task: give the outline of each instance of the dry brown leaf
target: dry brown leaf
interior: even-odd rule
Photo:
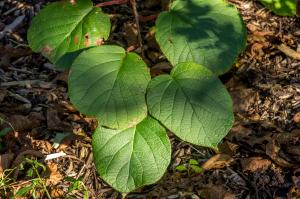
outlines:
[[[47,111],[47,125],[49,130],[54,130],[66,132],[72,132],[72,126],[68,123],[61,120],[59,116],[59,112],[53,108],[51,107],[49,107]]]
[[[250,171],[252,172],[263,171],[267,170],[270,166],[271,165],[271,161],[267,159],[263,159],[262,157],[250,157],[252,158],[243,159],[241,163],[244,171]]]
[[[125,23],[124,23],[123,27],[125,34],[125,38],[127,42],[128,47],[129,46],[137,46],[139,45],[138,40],[138,33],[137,28],[135,23],[131,22],[127,22]]]
[[[290,163],[281,157],[280,156],[279,154],[280,148],[279,144],[273,138],[266,146],[266,153],[274,162],[280,166],[285,167],[293,167],[293,164]]]
[[[295,114],[293,118],[293,121],[296,123],[300,123],[300,112],[299,112]]]
[[[29,114],[31,115],[26,116],[20,115],[14,115],[10,116],[7,120],[14,128],[14,130],[19,131],[26,131],[26,130],[35,128],[39,126],[40,126],[41,122],[42,121],[44,120],[43,116],[39,113],[35,113],[33,112]]]
[[[227,191],[223,186],[217,185],[210,185],[204,188],[199,191],[198,192],[200,196],[206,199],[234,199],[236,198],[235,194],[232,193]]]
[[[65,194],[63,190],[58,188],[54,189],[52,189],[50,193],[51,198],[54,198],[52,199],[57,198],[63,198],[63,197]]]
[[[224,154],[217,154],[212,157],[206,162],[202,165],[202,168],[206,170],[214,169],[218,169],[223,168],[229,165],[233,160],[230,155]]]
[[[14,154],[12,153],[8,153],[6,154],[0,155],[0,177],[3,176],[3,172],[7,169],[10,168],[10,165],[14,157]]]
[[[46,181],[47,186],[48,185],[52,184],[50,185],[55,185],[59,183],[63,178],[63,177],[58,170],[58,168],[57,164],[52,162],[48,162],[47,165],[48,168],[50,173],[49,177]]]

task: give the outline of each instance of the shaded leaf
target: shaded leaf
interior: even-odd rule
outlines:
[[[201,64],[207,67],[216,74],[222,74],[228,70],[235,61],[239,54],[244,50],[246,42],[246,29],[240,15],[235,7],[223,0],[177,0],[172,3],[170,11],[161,13],[156,22],[156,39],[159,44],[161,49],[171,63],[175,65],[182,62],[191,61]]]

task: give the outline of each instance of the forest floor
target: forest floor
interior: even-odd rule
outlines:
[[[166,174],[158,183],[135,191],[126,198],[163,198],[168,199],[189,198],[264,199],[291,199],[300,197],[300,25],[300,20],[296,17],[279,17],[264,8],[257,1],[241,0],[229,0],[240,10],[248,31],[247,49],[240,57],[230,72],[221,77],[231,94],[234,102],[235,116],[235,125],[220,145],[219,153],[209,149],[193,146],[180,141],[170,133],[173,147],[172,161]],[[89,191],[89,198],[122,198],[122,196],[101,180],[95,170],[91,149],[91,135],[97,124],[94,119],[83,116],[70,104],[67,93],[67,71],[59,71],[48,61],[39,54],[31,52],[27,44],[26,35],[31,19],[49,0],[0,0],[0,176],[0,199],[8,198],[25,186],[36,191],[37,198],[46,198],[45,187],[52,198],[64,198],[69,195],[78,198],[84,198],[85,190]],[[112,35],[107,43],[116,43],[127,49],[138,45],[137,32],[130,5],[123,4],[104,8],[110,15],[113,26]],[[151,68],[152,74],[166,73],[170,70],[170,66],[159,50],[153,36],[154,19],[141,17],[141,30],[147,63]],[[167,1],[153,0],[138,1],[138,10],[140,15],[145,16],[157,15],[165,6]],[[199,173],[189,168],[187,172],[176,169],[178,165],[187,165],[192,158],[206,169]],[[49,160],[45,160],[46,155],[64,152],[65,155]],[[77,190],[68,193],[70,186]]]

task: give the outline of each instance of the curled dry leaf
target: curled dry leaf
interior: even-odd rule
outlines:
[[[293,118],[293,121],[296,123],[300,123],[300,112],[299,112],[295,114]]]
[[[202,168],[206,170],[215,169],[220,169],[225,167],[229,165],[233,160],[230,155],[224,154],[217,154],[212,157],[206,162],[202,165]]]
[[[65,194],[65,193],[62,189],[56,188],[54,189],[52,189],[50,193],[51,198],[55,199],[58,198],[56,199],[63,198]]]
[[[63,177],[59,171],[58,170],[57,164],[52,162],[48,162],[47,165],[48,169],[50,173],[49,177],[46,181],[46,184],[49,185],[55,185],[59,183],[60,183],[63,178]]]

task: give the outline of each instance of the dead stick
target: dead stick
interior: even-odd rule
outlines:
[[[139,17],[137,9],[136,0],[130,0],[132,7],[133,12],[135,19],[136,24],[138,33],[138,39],[139,45],[141,49],[141,54],[143,58],[145,58],[144,53],[142,38],[141,34],[139,21]]]
[[[300,53],[292,49],[286,45],[285,44],[281,44],[277,46],[278,49],[286,55],[294,59],[299,60],[300,60]]]
[[[124,4],[128,2],[128,0],[112,0],[112,1],[100,3],[95,6],[96,7],[103,7],[113,5]]]

